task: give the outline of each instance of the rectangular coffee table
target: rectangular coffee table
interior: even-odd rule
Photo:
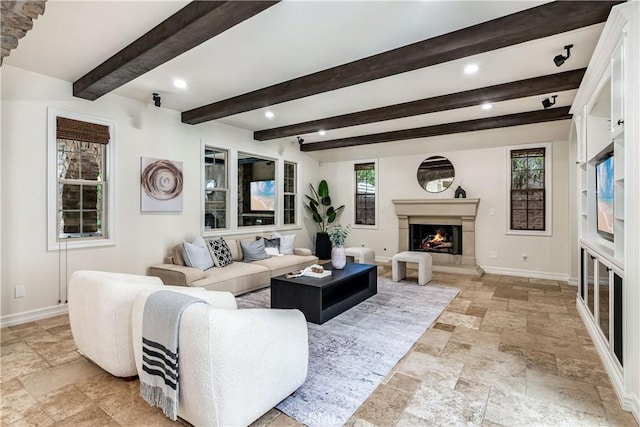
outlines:
[[[271,308],[298,309],[303,312],[308,322],[321,324],[365,300],[377,293],[377,265],[347,263],[344,269],[340,270],[333,269],[332,264],[325,264],[323,268],[332,270],[332,275],[324,278],[300,277],[287,279],[284,275],[271,278]]]

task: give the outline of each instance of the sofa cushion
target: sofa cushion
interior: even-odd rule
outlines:
[[[192,243],[184,241],[183,244],[183,253],[185,264],[190,267],[198,268],[202,270],[206,270],[213,267],[214,263],[206,244],[202,238],[203,237],[197,236]]]
[[[254,241],[248,240],[241,240],[240,243],[242,250],[244,258],[244,262],[252,262],[269,258],[269,255],[266,253],[264,239],[260,238]]]
[[[280,238],[280,246],[279,250],[281,254],[288,255],[294,255],[295,234],[287,235],[283,235],[277,232],[272,232],[272,238]]]
[[[172,249],[171,257],[172,259],[172,263],[176,265],[185,266],[186,266],[183,255],[183,247],[182,243],[175,245]]]
[[[233,259],[231,251],[225,240],[221,237],[217,239],[212,239],[208,241],[208,246],[210,251],[216,267],[224,267],[232,263]]]
[[[223,268],[214,268],[210,269],[205,272],[205,277],[190,284],[190,286],[201,286],[208,290],[227,291],[237,295],[242,294],[257,289],[269,286],[271,276],[269,271],[266,267],[251,263],[235,262]]]
[[[259,236],[256,236],[256,240],[263,239],[264,241],[265,247],[265,251],[268,255],[273,256],[281,255],[280,254],[280,250],[279,252],[280,244],[280,238],[275,238],[271,239],[267,238],[263,238]]]
[[[272,277],[303,269],[318,262],[318,258],[314,256],[282,255],[284,256],[273,257],[266,259],[253,262],[251,265],[259,265],[268,268]]]
[[[231,251],[232,257],[234,261],[242,261],[243,259],[243,254],[238,240],[236,239],[229,239],[225,240]]]

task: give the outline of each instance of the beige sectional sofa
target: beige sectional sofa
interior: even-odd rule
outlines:
[[[227,291],[237,295],[269,286],[271,277],[302,269],[317,263],[318,259],[308,248],[294,248],[294,255],[282,255],[248,263],[243,261],[243,254],[239,239],[231,238],[225,238],[233,257],[233,263],[223,267],[213,267],[206,270],[186,266],[183,257],[183,245],[179,244],[173,247],[166,263],[150,267],[148,272],[149,276],[157,276],[167,285],[199,287],[215,291]]]

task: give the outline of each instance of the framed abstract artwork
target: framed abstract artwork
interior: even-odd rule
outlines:
[[[141,157],[141,212],[181,212],[183,209],[183,162],[152,158],[148,157]]]

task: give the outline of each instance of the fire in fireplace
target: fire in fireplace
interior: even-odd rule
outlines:
[[[452,254],[462,254],[462,239],[461,226],[457,225],[442,225],[420,224],[410,224],[409,228],[410,238],[410,250],[415,251],[434,252]]]

